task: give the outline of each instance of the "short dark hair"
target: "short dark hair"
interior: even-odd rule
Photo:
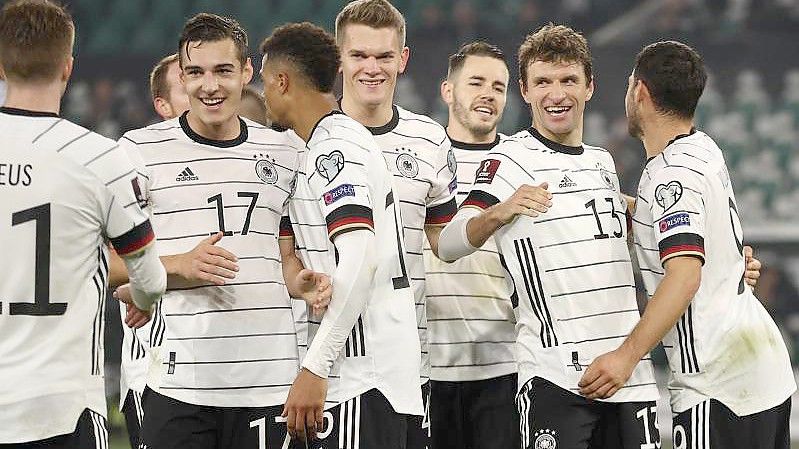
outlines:
[[[591,83],[592,79],[592,57],[588,43],[583,35],[569,27],[550,23],[542,27],[535,32],[526,36],[518,51],[519,76],[522,83],[526,88],[528,67],[532,62],[539,61],[550,63],[582,63],[587,83]]]
[[[318,91],[325,93],[331,93],[337,76],[341,60],[339,51],[334,37],[320,27],[308,22],[285,24],[275,29],[272,34],[261,43],[260,48],[262,55],[267,55],[268,61],[276,59],[283,59],[294,65]]]
[[[167,99],[170,91],[167,81],[167,74],[171,65],[179,62],[179,54],[171,54],[161,59],[153,68],[150,74],[150,90],[152,99],[154,100],[159,97]]]
[[[235,45],[237,53],[237,57],[243,68],[247,58],[248,50],[248,40],[246,32],[240,24],[236,20],[231,18],[209,13],[199,13],[187,21],[181,33],[178,45],[178,54],[181,67],[183,67],[182,55],[184,51],[188,57],[188,44],[191,42],[201,42],[205,41],[214,42],[227,39],[231,39]]]
[[[690,46],[676,41],[663,41],[647,45],[636,57],[635,68],[633,73],[634,79],[642,81],[649,91],[656,110],[661,113],[687,119],[692,119],[699,99],[704,89],[707,79],[707,75],[702,57]]]
[[[49,81],[57,77],[66,59],[71,55],[75,29],[71,16],[64,8],[48,0],[18,0],[6,3],[0,13],[0,63],[8,79],[29,82]]]
[[[490,57],[501,61],[505,64],[505,56],[500,48],[492,44],[482,41],[476,41],[464,45],[454,54],[449,57],[448,64],[448,70],[447,77],[448,79],[455,75],[463,66],[468,56],[475,56]]]

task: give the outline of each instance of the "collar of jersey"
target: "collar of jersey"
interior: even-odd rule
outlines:
[[[238,118],[240,125],[240,133],[238,137],[230,140],[219,140],[209,139],[200,135],[190,128],[187,119],[188,111],[182,114],[179,119],[180,126],[185,134],[192,140],[198,143],[223,148],[228,148],[237,146],[245,142],[248,137],[248,129],[246,124],[239,116]]]
[[[316,129],[323,120],[328,117],[338,114],[344,114],[342,111],[334,109],[320,118],[313,127],[309,135],[309,142],[313,135]]]
[[[491,149],[499,143],[500,139],[499,134],[497,134],[493,142],[487,143],[469,143],[455,140],[450,137],[451,146],[458,149],[469,150],[486,151]]]
[[[33,117],[48,117],[59,118],[60,116],[56,113],[41,111],[36,111],[2,106],[0,108],[0,112],[5,113],[11,115],[15,115]]]
[[[685,134],[681,134],[676,136],[668,142],[664,148],[664,150],[677,141],[684,138],[688,137],[692,135],[697,131],[695,127],[694,128],[693,126],[689,132]],[[657,157],[659,155],[663,153],[662,152],[655,156],[654,156],[647,158],[646,163],[647,164]]]
[[[580,155],[584,152],[584,148],[581,146],[567,146],[551,140],[543,136],[538,130],[533,127],[528,128],[528,132],[534,137],[542,143],[548,148],[554,151],[571,155]]]
[[[381,135],[390,132],[396,128],[399,122],[399,113],[396,105],[392,105],[392,117],[389,122],[384,125],[376,127],[372,127],[366,126],[372,135]]]

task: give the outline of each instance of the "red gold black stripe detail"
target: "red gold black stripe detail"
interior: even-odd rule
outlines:
[[[335,237],[342,233],[358,229],[374,230],[373,217],[371,208],[361,205],[349,204],[339,207],[327,215],[326,220],[329,238],[332,242]]]
[[[294,235],[293,229],[291,223],[289,216],[282,216],[280,221],[279,230],[279,238],[288,237],[293,237]]]
[[[110,239],[115,251],[121,256],[131,255],[141,250],[150,244],[155,238],[149,219],[142,223],[136,226],[126,233],[118,237]]]
[[[497,198],[490,194],[483,191],[477,190],[472,190],[464,201],[461,205],[461,207],[476,207],[484,210],[500,202]]]
[[[445,203],[435,206],[427,208],[425,222],[426,225],[443,225],[449,222],[453,218],[457,211],[457,204],[454,198],[452,198]]]
[[[665,263],[665,261],[673,257],[680,256],[693,256],[699,258],[704,263],[705,254],[704,247],[704,240],[702,236],[692,233],[681,233],[672,235],[662,240],[659,244],[659,248],[661,263]]]

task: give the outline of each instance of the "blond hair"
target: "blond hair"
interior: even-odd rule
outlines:
[[[336,18],[335,25],[335,30],[336,42],[341,45],[344,35],[344,31],[347,25],[354,24],[359,24],[368,26],[372,28],[393,28],[397,31],[401,47],[405,47],[406,35],[406,25],[404,17],[399,10],[386,0],[355,0],[346,5],[339,13]]]

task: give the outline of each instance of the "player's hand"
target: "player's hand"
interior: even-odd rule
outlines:
[[[151,315],[149,311],[145,311],[137,308],[133,302],[129,284],[124,284],[116,289],[113,294],[114,298],[126,304],[126,316],[123,323],[130,328],[137,329],[141,327],[151,320]]]
[[[518,188],[510,198],[489,208],[488,211],[494,219],[504,224],[510,223],[516,216],[521,215],[532,217],[536,217],[546,212],[551,205],[552,194],[547,189],[549,185],[545,182],[537,186],[532,186],[525,184]]]
[[[189,283],[197,283],[219,285],[225,285],[227,280],[234,279],[239,268],[236,256],[223,248],[215,245],[223,238],[223,233],[219,232],[203,240],[191,251],[176,256],[176,274]]]
[[[327,380],[318,376],[303,368],[297,376],[291,388],[282,413],[283,417],[287,418],[287,428],[291,437],[303,441],[316,438],[317,431],[322,431],[324,425],[323,412],[327,389]]]
[[[590,399],[605,399],[614,395],[626,383],[639,360],[625,353],[620,348],[595,358],[586,370],[578,384],[581,394]]]
[[[329,304],[332,297],[332,285],[330,276],[326,274],[307,269],[302,269],[296,276],[296,284],[300,291],[303,298],[308,305],[312,307],[314,314],[318,314],[325,310]]]
[[[745,268],[744,279],[747,284],[752,287],[755,287],[760,276],[760,272],[762,265],[760,261],[754,257],[752,247],[747,245],[743,247],[745,259]]]

